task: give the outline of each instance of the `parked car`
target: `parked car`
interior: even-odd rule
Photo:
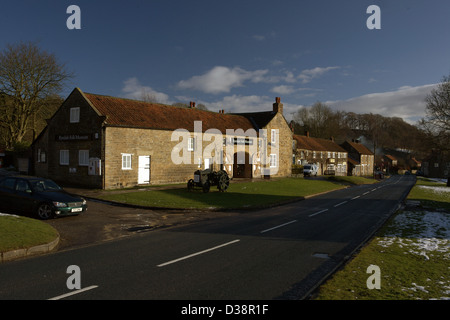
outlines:
[[[0,178],[0,207],[6,211],[14,213],[34,214],[41,219],[49,219],[54,217],[72,215],[78,215],[87,210],[87,205],[85,199],[69,194],[52,180],[34,177],[20,176],[8,176]]]
[[[303,168],[303,172],[304,176],[317,176],[318,172],[318,166],[313,164],[305,164]]]

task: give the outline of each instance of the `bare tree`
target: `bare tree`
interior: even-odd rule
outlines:
[[[419,126],[427,133],[430,138],[431,142],[434,146],[442,151],[450,151],[450,76],[448,76],[443,78],[442,82],[434,89],[431,92],[426,98],[426,117],[419,122]]]
[[[0,104],[0,124],[6,137],[4,137],[7,148],[12,148],[17,143],[22,141],[28,130],[34,130],[33,139],[36,135],[35,133],[34,122],[35,116],[39,113],[44,104],[42,102],[51,96],[59,93],[65,82],[74,75],[67,71],[64,65],[59,63],[54,55],[42,50],[35,43],[21,43],[16,45],[7,45],[6,49],[0,53],[0,91],[8,97],[8,103]]]

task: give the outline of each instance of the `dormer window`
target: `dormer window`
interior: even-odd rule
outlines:
[[[75,108],[70,108],[70,123],[79,123],[80,117],[80,108],[78,107],[73,107]]]

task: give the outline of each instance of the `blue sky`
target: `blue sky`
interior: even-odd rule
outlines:
[[[25,41],[34,41],[43,49],[53,53],[76,75],[62,94],[66,96],[76,86],[86,92],[139,99],[144,91],[166,104],[194,101],[205,104],[210,110],[224,109],[228,112],[244,112],[270,110],[276,96],[281,97],[288,120],[299,109],[320,101],[335,109],[363,113],[378,113],[388,116],[399,116],[412,123],[424,115],[425,107],[424,98],[442,77],[450,74],[450,42],[447,35],[450,30],[450,2],[446,0],[400,0],[290,1],[280,0],[138,1],[23,1],[2,2],[0,16],[0,51],[7,45]],[[81,8],[81,30],[70,30],[66,27],[67,7],[73,4]],[[381,10],[381,30],[368,30],[366,20],[371,16],[365,12],[370,5],[378,5]]]

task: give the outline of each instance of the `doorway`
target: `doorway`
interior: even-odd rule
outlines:
[[[149,184],[150,182],[150,167],[151,161],[150,156],[139,156],[138,167],[138,184]]]
[[[250,157],[248,152],[242,152],[242,151],[234,154],[233,173],[233,177],[236,178],[252,178],[252,165],[250,162]]]

